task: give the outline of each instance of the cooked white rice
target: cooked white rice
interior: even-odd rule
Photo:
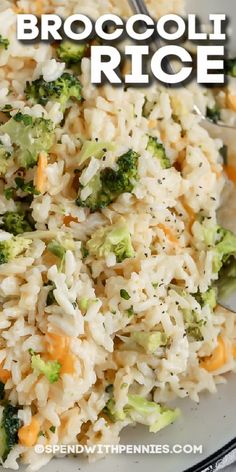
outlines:
[[[50,150],[43,194],[34,196],[31,207],[37,230],[27,237],[32,241],[25,253],[13,261],[0,265],[0,381],[2,369],[10,373],[4,386],[8,401],[20,407],[18,415],[24,425],[29,425],[34,416],[45,436],[39,435],[35,443],[61,444],[86,443],[118,443],[120,431],[132,420],[111,422],[103,412],[109,398],[107,387],[111,383],[117,411],[122,410],[128,401],[128,394],[132,393],[165,405],[177,398],[189,397],[197,402],[202,391],[216,392],[217,384],[224,380],[224,374],[236,368],[233,352],[236,342],[236,320],[234,314],[218,307],[213,311],[209,305],[201,305],[195,297],[197,292],[205,293],[217,277],[212,268],[215,249],[208,246],[202,235],[200,215],[204,216],[206,228],[214,227],[217,222],[216,215],[225,181],[220,153],[221,141],[212,139],[193,113],[193,96],[190,90],[167,91],[156,84],[146,90],[91,86],[89,79],[90,59],[83,58],[81,76],[83,103],[72,103],[62,124],[63,115],[58,104],[50,102],[44,107],[40,105],[30,106],[24,95],[25,82],[43,75],[46,80],[54,80],[62,75],[65,65],[55,61],[55,50],[49,45],[21,45],[15,38],[15,12],[54,12],[65,17],[79,10],[94,17],[111,10],[124,16],[129,14],[125,0],[119,1],[114,8],[112,1],[78,0],[12,1],[2,0],[0,7],[0,33],[10,41],[9,49],[0,52],[0,108],[10,103],[14,113],[18,110],[36,117],[44,116],[52,120],[56,128],[56,142]],[[131,149],[140,154],[138,168],[139,180],[132,193],[125,193],[103,210],[93,213],[75,204],[76,197],[72,184],[83,140],[95,140],[115,143],[114,151],[107,151],[105,160],[93,157],[79,179],[84,188],[82,198],[86,199],[92,191],[89,185],[92,177],[103,168],[113,166],[116,158]],[[126,224],[130,233],[135,256],[118,263],[113,252],[105,257],[82,256],[81,248],[99,228],[107,227],[120,221]],[[44,358],[49,332],[67,338],[74,368],[72,373],[62,373],[58,381],[50,385],[46,377],[31,369],[30,349]],[[48,460],[34,454],[34,448],[19,443],[11,451],[3,466],[16,469],[19,457],[35,470]],[[137,343],[130,343],[131,334],[139,331],[148,333],[162,331],[170,341],[151,354]],[[4,187],[13,185],[18,167],[13,163],[1,181],[0,214],[16,210],[15,201],[5,199]],[[227,353],[224,363],[211,372],[204,368],[200,360],[213,353],[221,336]],[[163,170],[158,160],[146,149],[149,134],[162,142],[172,166]],[[158,15],[172,11],[183,13],[183,0],[159,1],[150,0],[148,4],[153,14]],[[201,328],[202,338],[197,340],[188,333],[184,314],[194,311],[202,322]],[[66,249],[64,264],[60,266],[57,258],[49,253],[46,246],[51,239],[57,239]],[[47,307],[47,296],[51,288],[54,283],[54,302]],[[26,180],[35,179],[36,167],[24,174]],[[1,137],[2,143],[10,149],[12,144],[7,135]],[[81,302],[84,298],[89,301],[87,312],[81,309]],[[146,101],[151,112],[144,117],[143,108]],[[121,289],[128,291],[129,299],[121,298]],[[9,234],[1,231],[1,241],[10,238]],[[65,226],[65,215],[73,219]]]

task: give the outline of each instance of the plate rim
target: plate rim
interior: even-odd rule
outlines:
[[[207,468],[211,467],[211,471],[213,472],[215,469],[219,460],[223,459],[224,457],[235,449],[236,449],[236,435],[235,438],[216,451],[216,452],[210,455],[206,458],[199,462],[195,465],[190,467],[190,468],[184,470],[183,472],[204,472]]]

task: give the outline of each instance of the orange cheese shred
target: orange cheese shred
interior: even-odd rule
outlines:
[[[33,417],[31,423],[20,428],[18,432],[18,436],[20,444],[27,447],[31,447],[35,445],[40,431],[40,425],[38,421],[35,417]]]
[[[45,173],[47,166],[47,154],[43,152],[41,152],[39,156],[37,167],[37,171],[36,175],[35,184],[36,190],[37,190],[41,193],[43,193],[45,191],[45,187],[46,177]]]
[[[173,233],[169,227],[163,224],[158,224],[158,228],[160,228],[164,232],[166,236],[169,240],[171,242],[174,244],[178,244],[178,240],[176,236]]]
[[[1,363],[0,365],[0,381],[5,384],[11,377],[11,375],[10,371],[9,371],[5,369],[4,370]]]
[[[70,345],[70,339],[65,336],[53,333],[48,333],[47,336],[46,346],[48,354],[52,360],[58,360],[61,365],[61,369],[60,373],[63,374],[67,373],[68,374],[73,374],[75,371],[75,360],[76,360],[75,356],[71,353],[69,349]]]
[[[209,372],[213,372],[221,367],[226,363],[228,359],[226,347],[224,341],[221,336],[218,339],[218,345],[213,352],[211,356],[207,357],[200,362],[200,366]]]

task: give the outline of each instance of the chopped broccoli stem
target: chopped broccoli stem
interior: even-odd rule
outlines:
[[[8,134],[14,147],[13,157],[15,158],[16,162],[19,166],[27,169],[36,165],[40,151],[48,152],[53,144],[54,134],[53,124],[51,120],[47,120],[43,118],[32,118],[31,116],[18,113],[12,118],[0,127],[0,134]]]
[[[65,72],[61,77],[54,81],[48,82],[45,81],[41,75],[39,79],[32,82],[27,82],[25,92],[27,100],[30,100],[34,103],[38,103],[44,106],[50,101],[59,102],[63,111],[64,111],[69,104],[71,99],[76,99],[80,101],[82,97],[81,94],[81,85],[79,80],[73,75]]]
[[[57,54],[58,58],[64,62],[69,66],[73,64],[77,64],[81,62],[81,60],[86,54],[88,50],[88,44],[77,43],[70,41],[66,40],[62,42],[61,42],[60,46],[57,49]]]
[[[148,141],[147,150],[155,157],[159,160],[163,169],[170,168],[171,166],[170,160],[169,159],[166,155],[165,149],[163,145],[164,144],[159,143],[157,138],[152,137],[150,136]]]
[[[85,200],[81,200],[80,195],[76,201],[78,206],[88,207],[92,211],[96,211],[107,206],[115,200],[123,193],[131,193],[138,179],[138,162],[139,154],[131,150],[118,158],[117,163],[117,171],[109,167],[104,169],[92,179],[88,186],[92,189],[91,195]]]
[[[10,43],[8,39],[3,37],[0,33],[0,49],[4,49],[7,50],[9,46]]]
[[[9,403],[7,403],[6,406],[0,409],[0,460],[5,461],[8,455],[11,450],[18,442],[18,431],[21,425],[21,421],[19,419],[17,414],[18,412],[18,408],[13,406]]]
[[[25,213],[23,212],[7,212],[2,216],[0,218],[2,221],[2,223],[0,223],[0,227],[4,230],[16,236],[25,232],[29,232],[33,230],[34,230],[34,228],[29,222]]]
[[[211,108],[207,107],[206,112],[206,117],[213,121],[215,123],[217,123],[221,118],[221,114],[220,109],[216,104],[215,106]]]

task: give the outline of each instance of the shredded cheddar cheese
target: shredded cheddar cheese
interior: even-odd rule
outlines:
[[[204,359],[200,362],[200,366],[205,369],[209,372],[213,372],[223,366],[227,361],[227,352],[226,347],[224,341],[221,336],[218,339],[218,345],[213,352],[211,356]]]
[[[11,373],[8,370],[4,369],[3,368],[1,363],[0,366],[0,381],[5,384],[11,377]]]
[[[178,240],[177,238],[173,233],[170,228],[163,224],[158,224],[158,227],[164,232],[166,236],[169,240],[171,242],[174,244],[178,244]]]
[[[68,374],[73,374],[75,371],[75,356],[71,353],[69,349],[70,345],[70,340],[67,336],[60,335],[53,333],[47,333],[47,339],[46,343],[47,351],[49,355],[52,360],[58,360],[61,365],[61,369],[60,373],[63,374],[67,373]]]
[[[20,444],[27,447],[31,447],[35,445],[37,441],[38,435],[40,431],[40,425],[38,421],[35,417],[33,417],[31,423],[20,428],[18,432],[18,436]]]
[[[46,153],[42,152],[41,152],[39,156],[37,170],[35,184],[37,190],[41,193],[43,193],[45,189],[45,184],[46,178],[45,173],[47,166],[47,157]]]

